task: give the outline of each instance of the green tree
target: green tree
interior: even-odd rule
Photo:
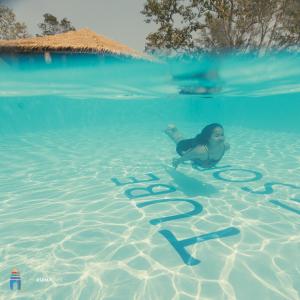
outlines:
[[[5,6],[1,5],[0,6],[0,39],[12,39],[25,38],[29,36],[26,25],[22,23],[16,21],[16,16],[13,11],[13,10]]]
[[[152,22],[158,25],[157,31],[148,35],[146,39],[146,50],[151,51],[159,50],[180,51],[186,52],[202,50],[203,51],[222,51],[225,49],[235,49],[244,52],[251,50],[255,50],[266,51],[270,49],[287,49],[299,44],[300,40],[300,0],[147,0],[141,13],[145,16],[145,22],[150,23]]]
[[[64,18],[60,21],[54,16],[51,14],[47,13],[43,15],[44,19],[44,21],[43,22],[38,24],[39,29],[40,27],[41,33],[42,31],[41,36],[47,35],[51,35],[64,32],[76,30],[72,25],[70,21],[66,18]]]

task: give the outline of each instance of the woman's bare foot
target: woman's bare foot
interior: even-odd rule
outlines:
[[[181,140],[183,139],[183,137],[179,131],[178,130],[176,126],[177,125],[171,124],[170,123],[164,131],[176,144]]]
[[[164,131],[168,136],[172,135],[177,131],[178,131],[177,127],[175,126],[177,125],[171,124],[170,123]]]

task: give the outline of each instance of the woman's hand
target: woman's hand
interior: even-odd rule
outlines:
[[[176,169],[180,163],[180,159],[178,158],[173,158],[172,162],[172,166]]]

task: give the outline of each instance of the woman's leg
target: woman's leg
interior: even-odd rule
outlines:
[[[175,144],[179,144],[177,143],[179,142],[184,139],[184,138],[177,128],[174,124],[169,124],[167,128],[164,131],[171,139]]]

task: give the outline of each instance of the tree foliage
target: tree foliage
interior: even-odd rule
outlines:
[[[43,16],[44,19],[43,22],[38,24],[39,29],[40,27],[41,33],[42,31],[41,36],[47,35],[51,35],[65,32],[75,30],[75,26],[74,28],[71,23],[67,18],[63,18],[63,19],[59,21],[56,17],[51,14],[47,13],[46,12]]]
[[[5,6],[1,5],[0,6],[0,39],[12,39],[25,38],[29,36],[26,25],[22,23],[16,21],[16,16],[13,11],[13,10]]]
[[[300,39],[300,0],[147,0],[141,13],[145,16],[145,22],[150,23],[152,22],[158,25],[158,30],[148,35],[146,39],[146,50],[151,51],[157,50],[194,51],[202,50],[205,51],[222,51],[225,49],[235,49],[244,52],[251,50],[255,50],[266,51],[272,49],[286,49],[299,45]]]

